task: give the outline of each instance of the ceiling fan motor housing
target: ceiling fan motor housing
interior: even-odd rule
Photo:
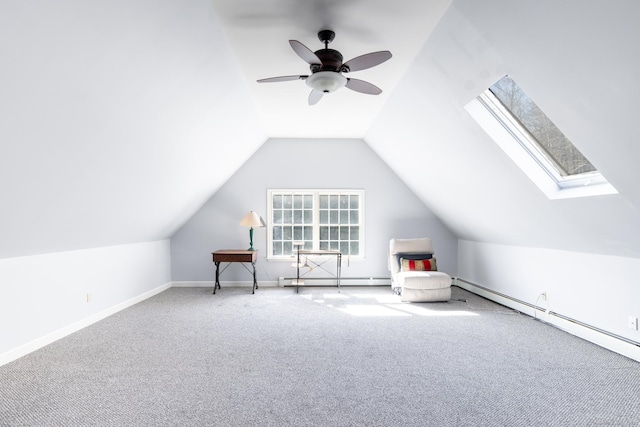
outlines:
[[[342,66],[343,56],[339,51],[331,49],[322,49],[315,52],[315,55],[319,58],[322,64],[319,68],[316,64],[312,64],[310,68],[312,72],[323,71],[340,71]]]

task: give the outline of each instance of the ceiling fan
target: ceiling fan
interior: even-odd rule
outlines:
[[[342,73],[364,70],[378,65],[390,59],[393,55],[388,51],[378,51],[359,56],[344,63],[342,54],[336,50],[329,49],[328,44],[335,39],[335,33],[330,30],[322,30],[318,32],[318,39],[325,44],[325,48],[314,52],[296,40],[288,40],[295,53],[310,65],[311,75],[296,75],[275,77],[257,80],[259,83],[288,81],[295,80],[305,80],[307,85],[312,88],[308,101],[309,105],[316,105],[324,94],[333,92],[343,87],[365,94],[378,95],[383,91],[375,85],[362,80],[345,77]]]

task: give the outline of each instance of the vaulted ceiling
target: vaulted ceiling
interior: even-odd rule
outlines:
[[[364,139],[412,189],[459,237],[472,240],[638,257],[640,253],[640,149],[634,129],[635,103],[640,97],[640,60],[634,49],[640,34],[636,24],[640,5],[632,0],[597,1],[429,0],[242,0],[84,0],[30,1],[11,0],[0,3],[0,200],[0,258],[168,238],[270,137]],[[616,195],[552,201],[546,198],[464,111],[465,104],[505,74],[511,75],[620,192]],[[394,57],[377,67],[352,73],[352,77],[369,81],[384,90],[378,97],[343,89],[324,97],[316,106],[307,106],[308,87],[301,81],[259,84],[257,78],[309,73],[308,65],[288,46],[292,38],[315,50],[322,47],[315,34],[324,27],[336,31],[331,47],[342,52],[346,60],[371,51],[390,50]]]

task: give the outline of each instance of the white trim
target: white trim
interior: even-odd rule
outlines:
[[[456,286],[520,312],[537,318],[566,332],[627,357],[640,362],[640,347],[614,337],[563,318],[556,315],[551,311],[539,310],[528,305],[521,303],[516,300],[505,297],[460,278],[455,278],[454,283]]]
[[[160,293],[170,288],[173,284],[169,282],[163,285],[110,307],[59,329],[53,332],[1,354],[0,355],[0,366],[4,365],[37,350],[80,330],[118,312],[134,305]]]
[[[213,288],[215,281],[175,281],[171,283],[171,287],[182,288],[194,287],[199,288]],[[254,282],[250,281],[229,281],[225,280],[220,282],[223,290],[226,287],[252,287]],[[258,288],[267,287],[274,287],[278,285],[270,281],[257,281]]]

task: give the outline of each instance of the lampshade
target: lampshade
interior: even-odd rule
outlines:
[[[244,216],[240,223],[240,225],[244,226],[255,227],[263,227],[266,225],[260,216],[255,213],[254,211],[250,211],[249,213]]]
[[[348,80],[341,73],[330,71],[319,71],[309,76],[306,80],[306,84],[313,89],[321,92],[328,93],[335,91],[345,86]]]

